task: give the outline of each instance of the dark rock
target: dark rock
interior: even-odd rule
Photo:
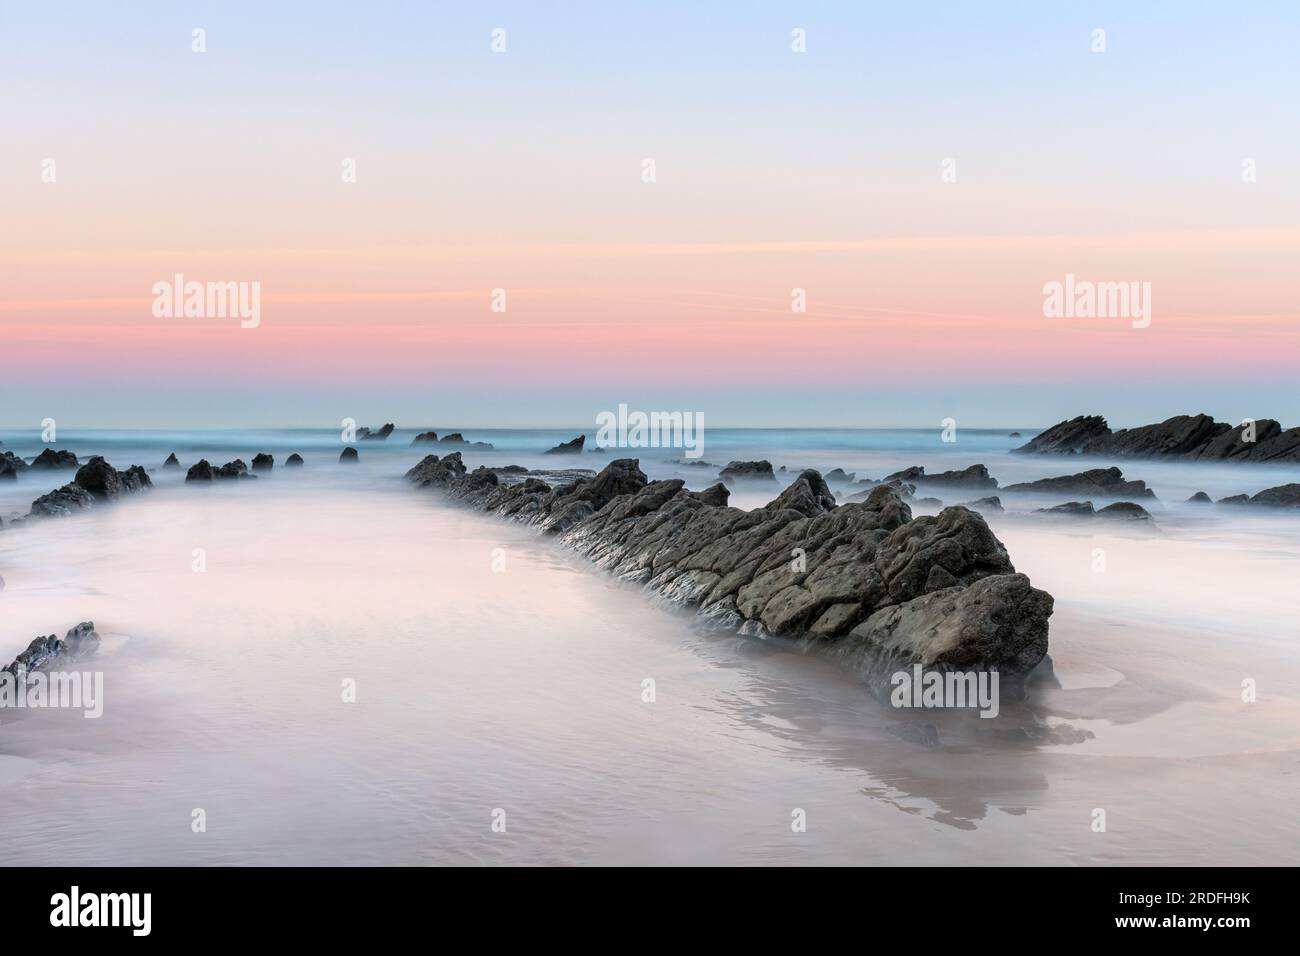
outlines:
[[[98,650],[100,639],[94,628],[93,622],[83,622],[68,631],[62,640],[53,635],[37,638],[7,666],[2,669],[16,679],[37,671],[44,671],[92,656]]]
[[[1016,574],[1005,550],[978,514],[962,507],[946,508],[938,516],[914,518],[896,490],[883,484],[868,490],[863,502],[836,506],[824,480],[816,471],[805,471],[770,504],[747,512],[724,504],[721,484],[705,492],[689,492],[680,479],[648,482],[635,459],[617,459],[597,475],[553,485],[533,475],[508,483],[486,477],[501,471],[480,469],[468,476],[430,455],[407,475],[474,509],[534,525],[623,580],[639,583],[666,601],[695,610],[704,626],[833,642],[857,635],[836,651],[875,688],[894,669],[917,662],[940,667],[998,668],[1006,681],[1029,673],[1046,653],[1051,596],[1030,587],[1026,577]]]
[[[466,468],[458,451],[440,459],[437,455],[427,455],[423,460],[406,472],[405,477],[421,488],[436,484],[443,485],[466,474]]]
[[[257,477],[250,474],[246,464],[242,459],[238,459],[229,462],[214,471],[214,477],[221,479],[240,479]]]
[[[1048,508],[1036,509],[1034,513],[1074,516],[1086,516],[1091,517],[1096,513],[1091,501],[1080,502],[1074,501]]]
[[[433,431],[428,431],[416,435],[412,441],[412,445],[421,443],[434,442],[438,441],[437,433]]]
[[[54,450],[46,447],[30,464],[31,469],[39,469],[52,470],[78,467],[78,460],[75,454],[66,450]]]
[[[993,489],[998,487],[997,479],[991,477],[986,467],[982,464],[976,464],[965,469],[948,471],[931,475],[927,475],[923,466],[913,466],[885,477],[885,483],[896,481],[912,483],[917,486],[932,485],[978,489]]]
[[[95,497],[103,499],[114,499],[124,494],[151,487],[152,483],[142,466],[134,465],[124,471],[116,470],[100,456],[93,456],[77,472],[73,481]]]
[[[579,435],[569,441],[561,443],[545,452],[545,454],[574,454],[581,453],[583,449],[585,441],[585,435]]]
[[[1241,505],[1248,504],[1250,500],[1250,496],[1243,494],[1225,497],[1218,500],[1216,504],[1225,505]]]
[[[1116,502],[1096,510],[1096,518],[1112,518],[1130,520],[1151,521],[1152,517],[1148,511],[1140,505],[1132,502]]]
[[[343,449],[339,458],[339,463],[359,463],[359,455],[356,447],[348,446]]]
[[[1022,437],[1020,432],[1016,431],[1010,433],[1008,437],[1014,438],[1018,438]]]
[[[1015,451],[1026,453],[1084,454],[1110,457],[1165,458],[1252,462],[1300,462],[1300,427],[1284,430],[1275,420],[1261,419],[1254,421],[1252,442],[1249,427],[1218,422],[1206,414],[1176,416],[1158,424],[1112,431],[1102,416],[1082,416],[1051,427]]]
[[[442,445],[478,448],[482,450],[492,450],[493,446],[489,443],[483,442],[468,442],[460,432],[455,432],[445,436],[437,442]]]
[[[719,475],[720,479],[725,482],[746,481],[776,481],[771,463],[765,459],[759,461],[732,461],[722,469]]]
[[[386,440],[392,433],[395,429],[394,423],[387,423],[379,429],[375,431],[365,427],[357,429],[357,438],[360,440]]]
[[[274,456],[268,453],[259,453],[254,456],[251,465],[251,470],[255,472],[264,471],[272,471],[274,464]]]
[[[1212,500],[1208,494],[1204,492],[1197,492],[1188,499],[1187,498],[1188,503],[1212,503]]]
[[[1138,497],[1155,498],[1154,494],[1142,480],[1125,481],[1121,471],[1118,467],[1092,469],[1078,474],[1041,479],[1037,481],[1013,484],[1001,489],[1003,493],[1025,492],[1030,493],[1082,495],[1080,496],[1123,498]]]
[[[993,513],[1005,511],[998,496],[988,496],[964,504],[963,506],[979,512],[987,512]]]
[[[0,452],[0,479],[14,480],[18,474],[27,471],[30,467],[25,460],[10,451]]]
[[[213,481],[215,474],[214,469],[206,459],[202,459],[187,470],[186,481]]]
[[[726,506],[731,492],[724,483],[719,482],[700,492],[689,492],[693,497],[706,504],[719,507]]]
[[[827,484],[852,483],[856,477],[856,473],[847,473],[841,468],[836,468],[828,472],[824,477]]]
[[[73,482],[38,498],[31,505],[31,516],[66,517],[92,507],[94,503],[94,496],[81,486]]]
[[[304,461],[301,455],[297,453],[293,453],[285,460],[285,467],[299,467],[304,465]]]
[[[1243,504],[1259,507],[1284,508],[1300,508],[1300,484],[1292,483],[1266,489],[1252,496],[1239,495],[1221,499],[1219,504]]]
[[[768,511],[791,509],[807,517],[814,517],[836,507],[835,499],[821,475],[815,470],[810,469],[804,471],[775,499],[766,506]]]
[[[168,456],[163,465],[163,469],[175,469],[181,467],[180,463],[174,452]]]

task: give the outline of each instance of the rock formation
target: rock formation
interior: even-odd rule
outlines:
[[[1175,416],[1161,423],[1112,431],[1102,416],[1080,416],[1053,426],[1014,451],[1022,453],[1084,454],[1109,457],[1172,458],[1195,460],[1255,462],[1300,462],[1300,427],[1283,430],[1275,420],[1263,419],[1236,426],[1216,421],[1207,414]]]
[[[359,440],[386,440],[392,433],[395,429],[395,424],[391,423],[387,423],[375,432],[365,426],[357,429],[356,435]]]
[[[917,663],[933,669],[998,669],[1005,681],[1026,675],[1045,655],[1052,598],[1015,571],[1006,551],[978,513],[962,507],[949,507],[936,516],[915,518],[893,487],[878,485],[862,503],[838,505],[818,471],[805,470],[767,506],[747,511],[726,506],[725,486],[692,493],[680,479],[649,482],[635,459],[615,459],[597,475],[572,479],[481,468],[467,473],[458,456],[429,456],[408,472],[407,479],[478,510],[534,526],[624,580],[640,584],[667,601],[695,611],[708,626],[805,640],[816,646],[835,646],[837,655],[877,691],[886,690],[890,673]]]
[[[71,451],[46,448],[31,462],[30,467],[34,469],[52,470],[78,467],[78,459]]]
[[[583,450],[585,442],[585,435],[581,434],[567,442],[563,442],[547,450],[545,454],[551,455],[556,454],[580,454]]]
[[[1063,494],[1096,497],[1129,498],[1133,497],[1154,498],[1154,492],[1147,488],[1145,482],[1140,480],[1126,481],[1118,467],[1093,469],[1072,475],[1060,476],[1006,486],[1000,490],[1004,493],[1028,493]]]
[[[339,458],[339,463],[359,463],[359,455],[356,447],[348,446],[343,449]]]
[[[759,481],[767,483],[776,481],[771,463],[765,459],[758,461],[731,461],[721,471],[719,476],[722,481],[730,483],[738,481]]]

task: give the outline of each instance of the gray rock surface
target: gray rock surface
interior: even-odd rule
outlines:
[[[719,472],[719,479],[730,484],[739,481],[750,481],[775,482],[776,480],[771,463],[765,459],[758,461],[731,461]]]
[[[877,691],[890,670],[920,662],[941,667],[998,668],[1006,680],[1025,676],[1045,655],[1052,598],[1016,572],[1004,548],[977,513],[962,507],[947,508],[938,515],[915,518],[896,490],[884,484],[871,489],[861,503],[837,505],[824,479],[814,470],[805,470],[767,506],[747,511],[727,506],[723,485],[692,493],[680,479],[649,482],[635,459],[617,459],[595,476],[525,473],[483,468],[467,473],[458,456],[428,456],[408,472],[408,480],[481,511],[532,525],[623,580],[639,584],[665,601],[695,611],[706,626],[801,639],[821,648],[857,635],[839,650]]]
[[[1257,462],[1300,462],[1300,426],[1284,431],[1276,420],[1260,419],[1254,422],[1253,441],[1245,440],[1252,435],[1249,426],[1222,423],[1205,414],[1175,416],[1161,423],[1112,431],[1102,416],[1080,416],[1053,426],[1014,451],[1023,453],[1082,454],[1110,457],[1155,458],[1180,458],[1194,460]]]
[[[1000,489],[1004,493],[1032,493],[1076,495],[1094,497],[1130,498],[1134,497],[1155,498],[1154,494],[1142,480],[1127,481],[1118,467],[1092,469],[1076,474],[1042,479],[1030,482],[1013,484]]]
[[[585,435],[581,434],[567,442],[563,442],[547,450],[544,454],[580,454],[583,450],[585,442]]]

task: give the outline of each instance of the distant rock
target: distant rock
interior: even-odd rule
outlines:
[[[824,478],[827,484],[841,484],[852,483],[856,477],[856,472],[851,473],[847,473],[841,468],[838,467],[826,473]]]
[[[1198,503],[1205,504],[1212,503],[1212,500],[1208,494],[1204,492],[1198,492],[1187,499],[1188,503]]]
[[[984,512],[993,513],[1003,512],[1004,509],[999,496],[988,496],[964,504],[963,506],[982,513]]]
[[[274,465],[274,456],[268,453],[259,453],[254,456],[251,465],[252,472],[271,471]]]
[[[1220,499],[1219,504],[1239,504],[1260,507],[1291,509],[1300,508],[1300,483],[1291,483],[1266,489],[1252,496],[1238,495]]]
[[[386,440],[393,432],[396,426],[392,423],[387,423],[380,428],[374,431],[368,428],[364,427],[357,429],[356,435],[359,440]]]
[[[301,455],[297,453],[293,453],[285,460],[285,467],[300,467],[304,465],[304,461]]]
[[[582,452],[585,441],[585,434],[580,434],[569,441],[561,443],[547,450],[544,454],[578,454]]]
[[[1176,416],[1157,424],[1112,431],[1102,416],[1080,416],[1053,426],[1014,451],[1022,453],[1082,454],[1108,457],[1159,458],[1245,462],[1300,462],[1300,427],[1284,430],[1276,420],[1262,419],[1240,425],[1217,422],[1207,414]]]
[[[726,506],[731,492],[724,483],[719,482],[701,492],[689,492],[695,499],[712,506],[721,507]]]
[[[1147,488],[1145,482],[1140,480],[1126,481],[1120,469],[1116,467],[1094,469],[1071,475],[1041,479],[1037,481],[1013,484],[1001,489],[1003,493],[1021,493],[1064,494],[1096,497],[1129,498],[1133,497],[1154,498],[1154,492]]]
[[[965,469],[947,471],[931,475],[927,475],[923,466],[914,466],[899,472],[886,476],[885,481],[898,480],[913,483],[919,487],[929,485],[940,485],[957,488],[984,489],[997,489],[998,481],[990,475],[984,464],[974,464]]]
[[[163,469],[176,469],[181,467],[180,463],[174,452],[168,455],[168,457],[163,464]]]
[[[1018,438],[1022,437],[1020,432],[1016,431],[1012,431],[1008,437],[1013,438]]]
[[[232,480],[236,479],[255,478],[257,477],[249,473],[247,466],[242,459],[237,459],[229,462],[214,471],[215,478]]]
[[[359,455],[356,447],[348,446],[343,449],[339,458],[339,463],[359,463]]]
[[[214,469],[206,459],[202,459],[187,470],[185,481],[189,482],[194,481],[212,481],[215,476]]]
[[[78,468],[78,459],[71,451],[46,448],[31,462],[30,468],[49,470],[73,468]]]
[[[460,432],[454,432],[445,436],[437,442],[439,445],[456,447],[477,448],[483,450],[493,450],[493,446],[489,443],[483,442],[468,442]]]
[[[731,461],[721,471],[719,476],[723,482],[750,481],[775,482],[776,480],[771,463],[765,459],[758,461]]]
[[[467,467],[463,464],[461,453],[455,452],[441,458],[436,455],[428,455],[406,473],[405,478],[420,487],[425,487],[435,484],[443,484],[465,475]]]
[[[438,441],[437,433],[433,431],[427,431],[416,435],[412,441],[412,445],[423,443],[434,442]]]
[[[1035,513],[1056,515],[1137,521],[1153,521],[1151,515],[1141,506],[1132,502],[1117,502],[1100,509],[1095,509],[1091,501],[1075,501],[1044,509],[1036,509]]]
[[[1091,501],[1073,501],[1052,507],[1040,509],[1035,509],[1035,513],[1074,516],[1095,516],[1095,510]]]
[[[0,452],[0,479],[14,480],[19,473],[26,472],[31,467],[25,460],[10,451]]]

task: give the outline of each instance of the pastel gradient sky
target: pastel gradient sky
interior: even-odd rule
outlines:
[[[583,425],[616,406],[702,411],[710,425],[855,426],[1036,426],[1088,412],[1127,426],[1190,411],[1300,423],[1300,69],[1300,9],[1290,3],[311,3],[0,3],[0,426],[96,427],[336,425],[342,417],[416,425]],[[1070,272],[1085,280],[1151,282],[1155,317],[1147,330],[1120,319],[1045,319],[1042,286]],[[151,287],[178,272],[190,280],[261,282],[262,325],[242,330],[235,318],[154,318]],[[207,53],[191,53],[192,28],[207,29]],[[491,312],[491,289],[507,289],[508,312]],[[808,312],[790,311],[793,288],[807,289]],[[790,51],[793,28],[807,30],[807,53]],[[1093,28],[1106,29],[1107,52],[1090,52]],[[492,53],[490,32],[506,29],[507,53]],[[642,159],[655,159],[657,182],[642,182]],[[342,181],[343,159],[356,159],[357,182]],[[957,182],[941,181],[944,159],[956,160]],[[1255,160],[1257,182],[1241,181],[1244,158]],[[44,159],[55,160],[56,182],[41,181]]]

